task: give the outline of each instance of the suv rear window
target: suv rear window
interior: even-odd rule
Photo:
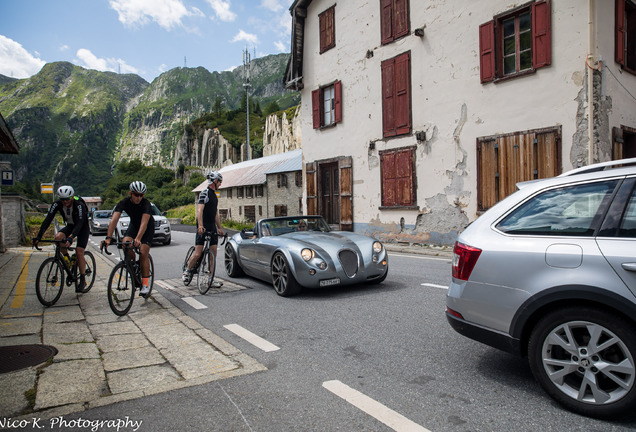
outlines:
[[[503,219],[495,228],[507,234],[516,234],[582,236],[592,236],[599,223],[603,212],[619,181],[612,180],[602,182],[581,184],[553,189],[544,192],[531,198]]]

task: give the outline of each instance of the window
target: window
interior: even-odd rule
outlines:
[[[319,15],[320,41],[320,52],[321,54],[335,46],[335,6],[333,6],[328,9]]]
[[[636,74],[636,3],[631,0],[617,0],[615,12],[615,56],[616,62],[622,66],[626,70],[632,73]]]
[[[245,188],[245,192],[246,198],[253,198],[253,186],[246,186]]]
[[[478,210],[485,210],[491,207],[499,201],[516,191],[518,182],[551,177],[560,174],[560,129],[550,128],[534,131],[518,132],[505,135],[478,138],[477,142],[478,162]]]
[[[287,176],[284,174],[278,174],[277,179],[277,187],[279,188],[288,186],[287,185]]]
[[[219,209],[219,216],[222,222],[228,220],[229,216],[229,212],[228,209]]]
[[[409,26],[409,0],[380,0],[381,14],[381,43],[386,44],[406,35],[408,35],[410,31]]]
[[[493,20],[483,24],[479,27],[480,77],[482,83],[534,72],[534,70],[551,64],[551,23],[550,0],[540,0],[497,16]]]
[[[302,187],[302,173],[301,171],[297,171],[295,174],[295,185],[298,187]]]
[[[337,81],[332,84],[312,91],[312,106],[313,128],[316,129],[327,126],[331,126],[342,121],[342,109],[341,105],[342,95],[342,90],[341,81]]]
[[[415,166],[415,147],[410,147],[380,152],[381,165],[382,193],[382,208],[391,208],[414,207],[416,202],[416,193],[415,188],[416,182],[414,166]]]
[[[245,214],[245,221],[250,222],[254,223],[255,221],[255,206],[253,205],[251,206],[245,206],[244,212]]]
[[[618,184],[617,180],[568,186],[546,191],[530,199],[513,212],[497,225],[498,229],[507,234],[519,234],[573,236],[589,236],[593,235],[601,220],[603,211],[607,206],[613,192]]]
[[[282,216],[287,216],[287,206],[285,205],[275,205],[275,217]]]
[[[410,75],[410,51],[391,59],[382,62],[382,101],[383,123],[383,137],[389,137],[411,133],[411,95],[410,88],[411,84]]]
[[[257,185],[256,188],[256,197],[263,197],[263,185]]]
[[[238,187],[237,190],[237,198],[243,198],[243,187]]]
[[[633,192],[621,222],[619,231],[618,236],[621,237],[636,238],[636,190]]]
[[[228,188],[227,190],[226,188],[226,197],[228,198],[232,198],[232,188]]]

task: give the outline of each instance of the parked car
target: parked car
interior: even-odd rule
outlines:
[[[303,287],[315,288],[339,285],[347,285],[366,282],[381,283],[388,275],[388,255],[382,243],[368,236],[342,231],[332,231],[321,216],[293,216],[262,219],[258,221],[253,231],[243,231],[234,235],[227,243],[225,249],[225,268],[229,277],[235,277],[245,274],[272,283],[277,294],[287,297],[296,293]]]
[[[171,226],[169,220],[165,217],[165,213],[163,213],[156,207],[154,203],[151,203],[152,210],[155,223],[155,230],[153,242],[162,243],[167,246],[171,243]],[[130,218],[125,211],[122,213],[117,225],[115,234],[118,241],[122,239],[130,223]]]
[[[89,217],[89,230],[91,235],[106,234],[112,215],[112,210],[95,210]]]
[[[580,168],[551,179],[518,184],[519,190],[487,211],[460,234],[455,245],[451,284],[448,291],[446,316],[451,326],[463,335],[502,350],[527,357],[534,376],[547,393],[565,407],[580,414],[602,418],[615,418],[631,413],[636,405],[636,187],[636,159],[626,159]]]

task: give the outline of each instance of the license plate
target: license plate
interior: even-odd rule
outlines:
[[[340,279],[338,278],[332,278],[334,279],[322,280],[321,280],[319,284],[321,287],[337,285],[340,284]]]

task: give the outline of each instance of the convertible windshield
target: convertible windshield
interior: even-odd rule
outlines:
[[[329,227],[322,217],[291,217],[287,218],[264,219],[260,223],[260,228],[263,236],[275,236],[289,233],[309,231],[312,232],[329,232],[330,228]]]

